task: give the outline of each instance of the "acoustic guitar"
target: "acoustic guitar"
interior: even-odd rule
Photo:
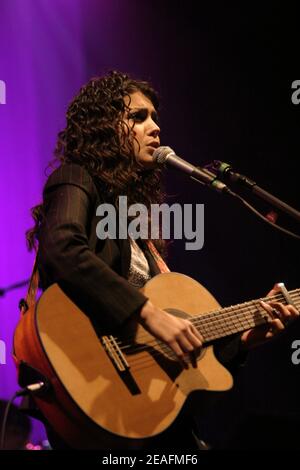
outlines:
[[[42,376],[48,385],[46,392],[33,398],[48,421],[60,436],[73,448],[91,448],[104,449],[142,447],[147,440],[167,429],[177,417],[189,396],[199,390],[222,391],[230,389],[233,383],[232,375],[215,359],[212,344],[214,340],[270,322],[269,316],[259,303],[260,299],[221,309],[215,298],[199,283],[187,276],[172,272],[155,276],[142,289],[143,293],[157,306],[172,314],[190,319],[204,337],[204,346],[195,359],[186,358],[189,367],[184,367],[176,358],[168,347],[150,334],[138,323],[130,322],[122,331],[102,333],[95,328],[88,317],[67,297],[57,284],[52,285],[41,296],[35,309],[29,309],[22,317],[16,329],[14,339],[14,353],[18,364],[28,364]],[[289,293],[296,307],[300,307],[300,288]],[[274,299],[287,303],[280,292],[267,300]]]

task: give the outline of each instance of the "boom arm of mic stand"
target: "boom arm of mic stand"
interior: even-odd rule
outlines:
[[[300,222],[300,212],[295,209],[278,198],[266,191],[257,185],[255,183],[251,188],[252,192],[257,196],[269,203],[273,206],[276,207],[283,212],[284,212],[292,217],[299,222]]]
[[[264,200],[273,206],[292,217],[300,223],[300,212],[295,209],[270,193],[258,186],[255,181],[252,180],[246,176],[233,171],[231,166],[227,163],[214,160],[213,162],[205,166],[205,169],[212,170],[215,174],[220,172],[224,178],[233,182],[233,183],[237,183],[245,187],[258,197]]]

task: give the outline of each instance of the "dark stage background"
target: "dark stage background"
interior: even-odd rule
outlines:
[[[114,0],[106,1],[93,0],[68,2],[37,0],[40,10],[30,1],[22,3],[24,11],[28,5],[26,24],[31,28],[33,49],[26,49],[25,55],[37,69],[31,85],[39,111],[36,116],[47,130],[39,124],[34,130],[38,144],[32,166],[26,167],[26,175],[39,179],[35,189],[23,204],[23,220],[17,224],[19,260],[14,269],[2,273],[1,284],[6,285],[28,276],[32,259],[26,253],[25,244],[21,246],[24,229],[30,222],[26,211],[39,201],[41,187],[45,180],[44,169],[51,156],[56,133],[64,123],[64,112],[68,102],[82,84],[93,76],[116,68],[152,82],[161,94],[161,140],[163,145],[169,145],[182,157],[195,164],[204,165],[215,159],[229,162],[236,170],[249,176],[265,189],[299,210],[299,126],[300,106],[292,103],[292,81],[299,79],[299,21],[296,12],[285,3],[264,2],[255,6],[251,3],[230,5],[226,2],[212,2],[209,6],[203,2]],[[223,196],[208,190],[180,175],[169,172],[166,176],[166,187],[174,202],[205,204],[205,243],[203,249],[197,252],[184,250],[184,242],[175,241],[170,247],[169,264],[172,269],[194,277],[213,293],[222,305],[229,305],[265,295],[275,282],[284,281],[289,289],[299,288],[299,242],[273,229],[244,208]],[[234,390],[221,399],[209,404],[203,420],[198,424],[204,428],[203,435],[209,442],[251,448],[299,448],[299,367],[291,363],[292,341],[300,338],[299,321],[277,339],[249,354],[246,364],[239,372]],[[16,303],[22,292],[18,292],[0,304],[4,327],[0,335],[9,343],[12,329],[17,319]],[[13,365],[0,366],[3,379],[0,392],[6,398],[15,388]],[[24,19],[20,13],[11,29],[6,25],[6,37],[2,33],[2,41],[16,41],[18,34],[16,24],[23,24]],[[0,6],[9,21],[13,20],[11,4],[19,11],[22,5],[17,1],[3,2]],[[3,177],[13,183],[20,164],[8,175],[5,171],[5,146],[1,155]],[[299,233],[299,225],[283,216],[277,221]],[[6,57],[0,76],[3,80],[14,59]],[[252,198],[252,202],[266,213],[269,207]],[[22,162],[22,152],[9,157]],[[51,78],[53,85],[50,89],[46,85]],[[60,55],[60,62],[53,59],[56,54]],[[3,219],[2,232],[7,224]],[[3,194],[2,205],[8,195]],[[35,8],[33,16],[28,13]]]

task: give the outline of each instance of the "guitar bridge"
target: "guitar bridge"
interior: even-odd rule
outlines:
[[[109,336],[101,336],[100,340],[104,348],[110,359],[114,365],[120,377],[132,395],[137,395],[141,393],[141,391],[130,371],[130,367],[115,338],[111,335]]]
[[[119,372],[123,372],[128,371],[130,367],[125,357],[117,343],[115,339],[112,335],[108,336],[102,336],[101,338],[101,342],[105,350],[109,356],[116,368]]]

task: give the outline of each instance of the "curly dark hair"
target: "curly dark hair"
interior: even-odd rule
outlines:
[[[130,94],[140,91],[149,99],[158,111],[159,101],[157,94],[148,82],[134,79],[118,71],[111,71],[105,76],[92,78],[87,84],[83,86],[68,107],[66,128],[59,133],[56,147],[54,153],[55,157],[50,166],[72,162],[81,164],[110,196],[111,202],[118,206],[118,195],[127,195],[129,205],[138,202],[144,204],[149,210],[152,203],[161,203],[164,197],[159,169],[145,169],[137,160],[134,155],[134,136],[131,128],[124,124],[123,119],[128,108],[123,99],[128,96],[130,105]],[[39,228],[43,219],[43,203],[30,209],[36,225],[25,233],[29,249],[37,248],[39,233]],[[155,244],[160,252],[164,254],[165,244],[163,240],[155,240]]]

